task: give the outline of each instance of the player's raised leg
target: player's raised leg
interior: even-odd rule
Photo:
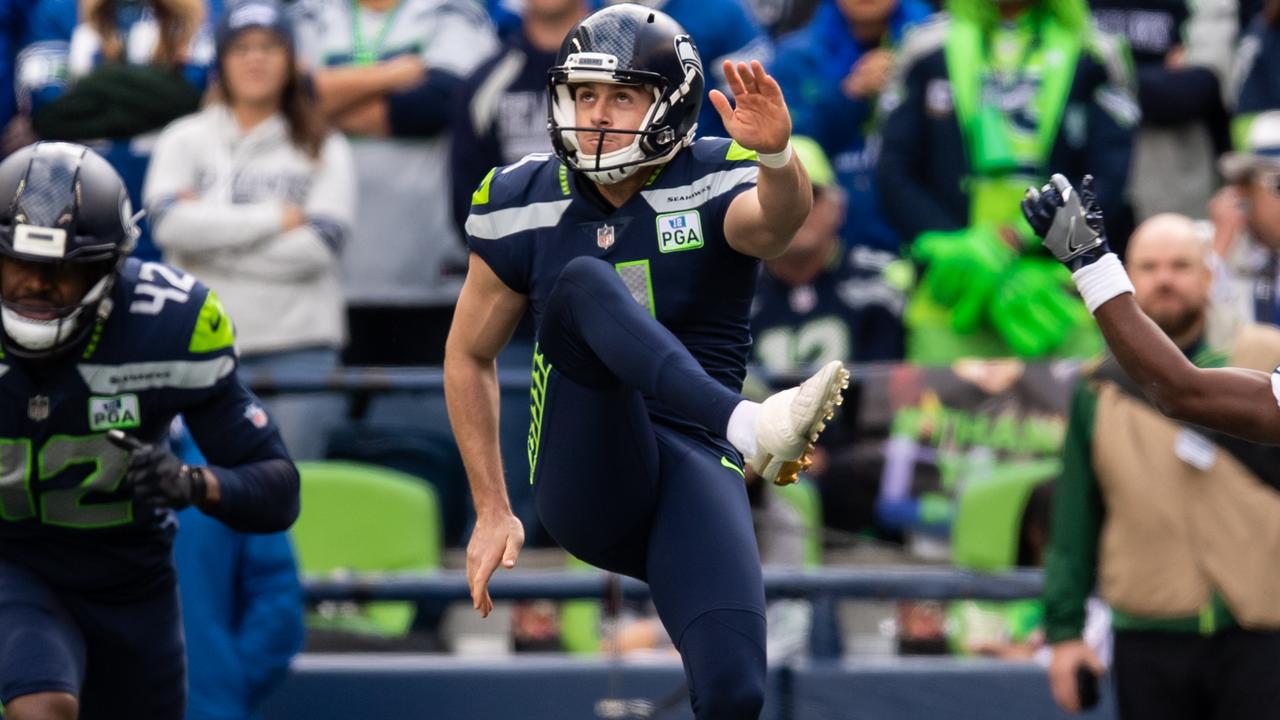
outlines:
[[[761,405],[746,400],[711,377],[678,339],[635,301],[613,266],[598,258],[580,257],[567,263],[548,299],[540,334],[541,347],[554,366],[574,367],[570,375],[588,386],[606,387],[618,381],[653,398],[717,436],[727,438],[762,476],[779,483],[793,482],[805,464],[813,445],[848,383],[849,374],[837,360],[827,364],[801,386],[774,395]]]

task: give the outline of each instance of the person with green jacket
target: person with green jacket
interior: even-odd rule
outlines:
[[[1029,178],[1041,178],[1051,168],[1077,178],[1087,166],[1097,177],[1101,202],[1116,223],[1111,235],[1126,238],[1124,196],[1135,127],[1139,118],[1130,53],[1122,40],[1093,29],[1083,0],[948,0],[948,12],[916,27],[904,39],[890,84],[879,98],[883,144],[878,171],[883,210],[924,273],[906,313],[908,359],[929,364],[947,364],[960,357],[1088,357],[1102,347],[1085,309],[1071,291],[1068,276],[1041,248],[1017,208]]]
[[[1074,396],[1052,515],[1043,594],[1046,640],[1053,648],[1048,680],[1056,702],[1070,713],[1081,710],[1076,676],[1082,667],[1097,675],[1104,670],[1098,657],[1082,639],[1086,600],[1095,587],[1113,610],[1115,687],[1120,720],[1249,719],[1280,716],[1280,623],[1280,573],[1274,560],[1280,549],[1280,449],[1255,444],[1165,418],[1114,358],[1106,360],[1083,378]],[[1271,368],[1280,360],[1280,329],[1257,325],[1243,327],[1228,350],[1209,347],[1203,338],[1212,274],[1206,262],[1208,244],[1184,215],[1157,215],[1140,226],[1130,242],[1128,264],[1138,305],[1195,366]]]

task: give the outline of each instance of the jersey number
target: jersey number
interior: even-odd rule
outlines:
[[[838,318],[826,317],[810,321],[797,328],[783,326],[767,329],[757,337],[757,356],[762,365],[771,370],[784,370],[811,364],[818,365],[833,360],[846,360],[852,356],[852,345],[848,326]]]
[[[39,451],[35,469],[38,481],[46,481],[54,478],[70,467],[77,465],[93,465],[93,471],[76,487],[45,491],[39,497],[39,520],[45,524],[82,529],[112,527],[132,522],[132,502],[128,500],[107,503],[81,504],[89,492],[109,493],[118,489],[127,469],[127,453],[114,446],[102,434],[77,437],[61,435],[51,437]],[[9,521],[21,521],[36,517],[36,498],[31,486],[33,470],[33,446],[28,438],[0,439],[0,518]]]
[[[148,262],[142,264],[139,270],[139,282],[134,289],[138,296],[148,296],[148,300],[135,300],[130,306],[130,312],[147,315],[158,315],[163,309],[166,302],[184,303],[188,301],[190,292],[196,283],[195,277],[160,263]],[[156,283],[156,275],[164,281],[164,285]]]

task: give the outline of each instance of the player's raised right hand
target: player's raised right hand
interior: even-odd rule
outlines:
[[[489,580],[500,564],[507,569],[514,568],[524,540],[524,531],[520,520],[508,511],[501,513],[489,513],[478,516],[467,550],[466,561],[467,579],[473,602],[473,608],[479,611],[482,617],[487,617],[492,610],[493,604],[488,591]]]

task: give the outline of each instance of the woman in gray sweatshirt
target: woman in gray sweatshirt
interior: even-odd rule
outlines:
[[[162,132],[154,149],[143,192],[155,241],[169,262],[196,275],[217,292],[236,325],[242,367],[281,370],[296,368],[333,369],[346,336],[344,305],[338,276],[339,256],[353,221],[355,192],[351,152],[345,138],[326,129],[296,66],[292,30],[280,6],[269,0],[248,0],[229,9],[215,28],[218,81],[213,100],[202,111],[175,121]],[[342,398],[314,395],[277,398],[269,407],[293,456],[301,459],[322,457],[328,430],[342,417]]]

